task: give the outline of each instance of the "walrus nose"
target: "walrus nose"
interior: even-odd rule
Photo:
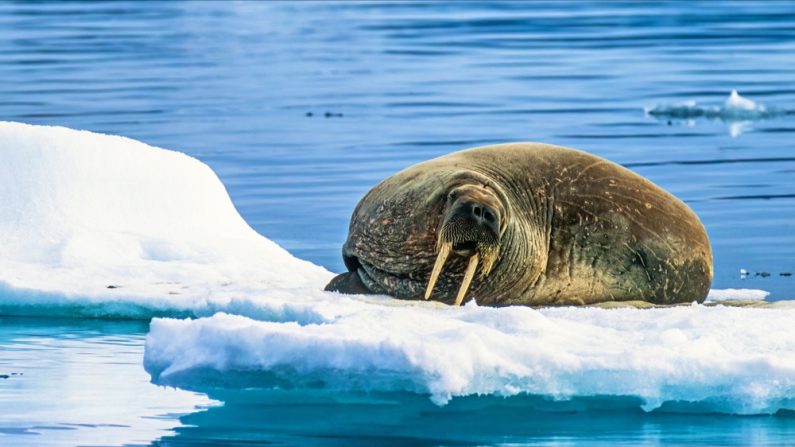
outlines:
[[[480,202],[474,201],[467,201],[460,204],[456,209],[455,214],[464,215],[471,219],[479,225],[486,227],[496,234],[499,234],[499,224],[496,212],[494,210]]]

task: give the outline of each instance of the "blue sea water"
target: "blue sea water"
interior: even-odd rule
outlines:
[[[628,166],[682,198],[701,216],[710,235],[715,255],[715,288],[759,288],[771,291],[771,299],[795,298],[795,263],[795,155],[792,144],[795,127],[795,5],[783,2],[525,3],[336,2],[132,2],[0,3],[0,119],[52,124],[122,135],[190,154],[209,164],[219,174],[241,214],[257,230],[297,255],[333,270],[343,270],[339,253],[351,211],[360,197],[377,181],[415,162],[471,146],[511,141],[540,141],[584,149]],[[68,444],[70,438],[106,445],[155,443],[161,445],[266,442],[289,444],[529,444],[533,445],[642,444],[783,444],[792,436],[795,423],[789,416],[749,417],[640,413],[631,402],[610,401],[554,410],[526,399],[466,398],[441,409],[412,396],[252,395],[249,403],[212,407],[204,396],[150,386],[139,364],[146,324],[0,319],[0,391],[0,444]],[[718,112],[733,89],[774,113],[748,115]],[[83,408],[113,406],[132,422],[108,428]],[[108,404],[97,404],[96,389],[117,390]],[[88,437],[65,438],[68,430]],[[61,387],[78,397],[63,398]]]

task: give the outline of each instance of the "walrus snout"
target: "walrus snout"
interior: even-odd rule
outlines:
[[[479,266],[481,278],[485,277],[490,271],[497,257],[502,229],[503,208],[495,194],[484,186],[468,184],[454,189],[450,192],[446,209],[437,241],[437,256],[426,288],[425,299],[429,299],[450,253],[468,258],[467,266],[454,305],[460,305],[464,298]]]
[[[452,242],[454,252],[463,255],[472,255],[478,243],[496,243],[499,238],[499,214],[493,209],[478,201],[472,200],[458,201],[445,216],[442,232],[442,239],[446,242]]]

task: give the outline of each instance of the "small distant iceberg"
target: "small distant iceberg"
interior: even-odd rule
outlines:
[[[752,121],[781,116],[787,112],[781,110],[767,107],[740,95],[737,90],[733,90],[722,106],[712,105],[700,105],[695,101],[689,101],[676,105],[657,105],[646,109],[647,114],[655,117],[679,119],[691,119],[696,118],[719,119],[725,121]]]
[[[756,289],[740,289],[731,288],[727,289],[711,289],[707,298],[707,302],[740,301],[763,301],[770,293],[764,290]]]
[[[752,122],[779,117],[789,114],[787,110],[765,106],[740,95],[737,90],[733,90],[729,96],[722,105],[701,105],[694,101],[688,101],[678,104],[661,104],[645,108],[646,114],[653,117],[664,120],[685,120],[689,125],[693,125],[696,119],[720,120],[728,124],[731,136],[735,137],[750,128]]]

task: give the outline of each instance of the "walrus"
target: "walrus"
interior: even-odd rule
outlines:
[[[414,165],[380,182],[361,199],[353,213],[342,254],[347,271],[332,279],[325,290],[354,294],[384,294],[405,300],[433,299],[458,306],[468,297],[474,297],[479,305],[508,306],[590,305],[604,302],[640,300],[659,305],[706,300],[712,280],[713,270],[711,246],[702,222],[687,205],[649,180],[609,160],[578,150],[538,143],[511,143],[467,149]]]

